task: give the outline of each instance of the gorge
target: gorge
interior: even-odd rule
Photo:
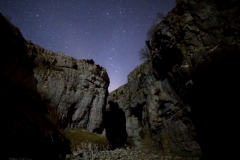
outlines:
[[[54,53],[24,39],[18,28],[13,25],[4,17],[0,15],[0,42],[2,53],[2,61],[0,65],[1,85],[3,96],[1,96],[2,107],[4,111],[4,119],[7,130],[7,157],[26,157],[44,159],[61,159],[74,153],[79,157],[78,143],[74,147],[72,137],[75,130],[84,129],[86,133],[98,135],[102,141],[97,141],[98,150],[106,150],[110,145],[110,149],[129,147],[147,148],[158,151],[196,154],[194,158],[209,159],[230,158],[237,153],[236,143],[239,136],[237,114],[239,81],[238,68],[240,45],[240,36],[239,32],[240,24],[240,3],[236,0],[231,0],[222,2],[213,0],[178,0],[175,8],[166,15],[160,23],[156,25],[148,42],[151,55],[148,60],[133,70],[127,77],[129,82],[108,94],[108,88],[110,81],[106,69],[94,63],[94,60],[78,60],[60,53]]]

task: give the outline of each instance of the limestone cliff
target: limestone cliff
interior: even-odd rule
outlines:
[[[234,151],[234,141],[239,133],[236,128],[237,124],[237,116],[235,108],[237,101],[237,95],[233,92],[239,89],[239,82],[238,69],[240,45],[240,36],[239,32],[240,24],[240,5],[239,1],[234,0],[219,2],[221,1],[207,0],[202,1],[194,0],[179,0],[176,7],[164,17],[162,21],[155,27],[152,37],[149,41],[152,56],[149,60],[132,71],[128,76],[128,83],[116,90],[111,92],[108,99],[118,103],[120,108],[125,112],[128,141],[133,144],[142,146],[146,144],[146,139],[150,139],[148,145],[149,146],[155,143],[160,149],[174,151],[193,151],[202,150],[205,158],[229,157]]]
[[[134,145],[145,147],[151,147],[167,151],[180,151],[184,150],[189,151],[196,151],[200,150],[200,147],[194,139],[195,135],[194,126],[188,115],[190,111],[190,106],[184,103],[179,95],[177,95],[170,82],[167,78],[161,80],[157,74],[150,61],[147,61],[132,71],[128,76],[128,83],[116,90],[110,93],[108,100],[117,102],[120,108],[124,111],[126,119],[126,129],[128,136],[128,141]]]
[[[28,41],[27,47],[29,51],[28,54],[29,58],[33,61],[34,69],[33,67],[34,75],[38,82],[37,87],[38,92],[41,96],[42,100],[48,105],[52,112],[54,112],[58,117],[57,119],[62,127],[70,129],[77,128],[86,128],[88,131],[101,133],[102,129],[101,125],[102,121],[102,111],[105,107],[106,99],[108,94],[109,78],[105,68],[98,65],[95,65],[93,60],[77,60],[60,53],[55,53],[44,49]]]
[[[0,74],[2,94],[1,99],[1,104],[4,115],[4,124],[3,128],[7,128],[6,136],[7,138],[6,146],[7,154],[6,158],[22,158],[24,157],[42,159],[61,159],[67,154],[71,153],[70,148],[70,141],[65,137],[61,131],[62,129],[85,128],[90,131],[100,133],[102,132],[102,111],[104,110],[108,91],[109,79],[106,70],[100,66],[94,64],[93,60],[77,60],[59,53],[54,53],[44,49],[37,45],[25,40],[18,28],[10,23],[0,14],[0,41],[1,53]]]

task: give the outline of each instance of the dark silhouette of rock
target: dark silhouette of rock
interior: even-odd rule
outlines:
[[[234,145],[239,133],[236,126],[238,125],[236,106],[238,104],[236,91],[239,91],[239,85],[238,66],[240,59],[240,35],[239,29],[240,15],[239,17],[240,4],[238,0],[222,1],[178,0],[175,8],[167,14],[154,30],[151,39],[151,47],[154,52],[151,62],[145,62],[133,70],[128,76],[128,83],[110,93],[108,99],[118,103],[120,108],[125,112],[126,118],[126,128],[128,136],[128,141],[134,145],[141,146],[159,146],[159,150],[172,151],[178,151],[203,152],[203,159],[228,159],[237,153],[236,149]]]
[[[67,128],[69,129],[82,127],[88,129],[89,131],[101,133],[103,129],[102,126],[102,111],[106,104],[106,99],[108,92],[109,79],[106,70],[102,67],[94,65],[94,61],[78,60],[60,53],[55,53],[44,49],[30,41],[26,41],[17,27],[13,26],[9,21],[0,14],[0,46],[2,51],[0,67],[1,90],[2,92],[1,100],[4,116],[5,126],[2,128],[7,128],[6,136],[7,142],[6,147],[6,158],[22,158],[24,157],[38,159],[63,159],[66,154],[71,154],[70,141],[62,134],[61,130]]]
[[[1,55],[2,61],[0,68],[1,89],[2,93],[1,100],[3,112],[3,120],[5,124],[3,128],[6,128],[6,137],[3,138],[6,143],[4,155],[6,159],[11,158],[21,158],[25,157],[37,159],[59,159],[59,157],[64,157],[66,154],[71,152],[69,142],[60,132],[57,126],[53,125],[45,115],[48,113],[47,107],[37,91],[38,80],[34,76],[33,65],[31,60],[28,56],[28,49],[26,45],[26,42],[22,36],[18,28],[17,28],[11,24],[0,14],[0,46],[4,54]]]

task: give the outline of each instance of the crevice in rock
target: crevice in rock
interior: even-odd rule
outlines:
[[[119,107],[117,102],[115,102],[109,101],[109,110],[105,111],[103,119],[103,124],[106,131],[106,136],[109,141],[111,145],[111,149],[115,149],[115,148],[123,146],[126,142],[127,138],[126,125],[126,120],[124,111],[120,108]]]
[[[145,102],[141,104],[140,104],[135,107],[131,109],[131,113],[136,117],[138,118],[138,121],[142,122],[143,115],[142,114],[144,105],[147,103]]]
[[[170,48],[163,48],[160,52],[156,53],[153,55],[153,59],[152,64],[153,68],[155,68],[157,72],[159,77],[162,79],[166,78],[167,74],[168,71],[175,65],[181,62],[183,57],[181,52],[177,47],[176,45],[172,47],[174,48],[168,49]]]
[[[69,125],[67,124],[72,124],[72,116],[74,113],[76,104],[78,103],[76,102],[72,104],[71,105],[68,110],[67,115],[67,116],[63,121],[62,127],[65,128]]]

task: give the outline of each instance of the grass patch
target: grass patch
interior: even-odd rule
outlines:
[[[64,130],[63,133],[66,138],[71,142],[71,147],[74,147],[80,145],[82,143],[88,143],[100,145],[107,147],[109,144],[108,140],[103,136],[102,135],[93,133],[88,131],[84,129],[75,129],[73,130]]]

